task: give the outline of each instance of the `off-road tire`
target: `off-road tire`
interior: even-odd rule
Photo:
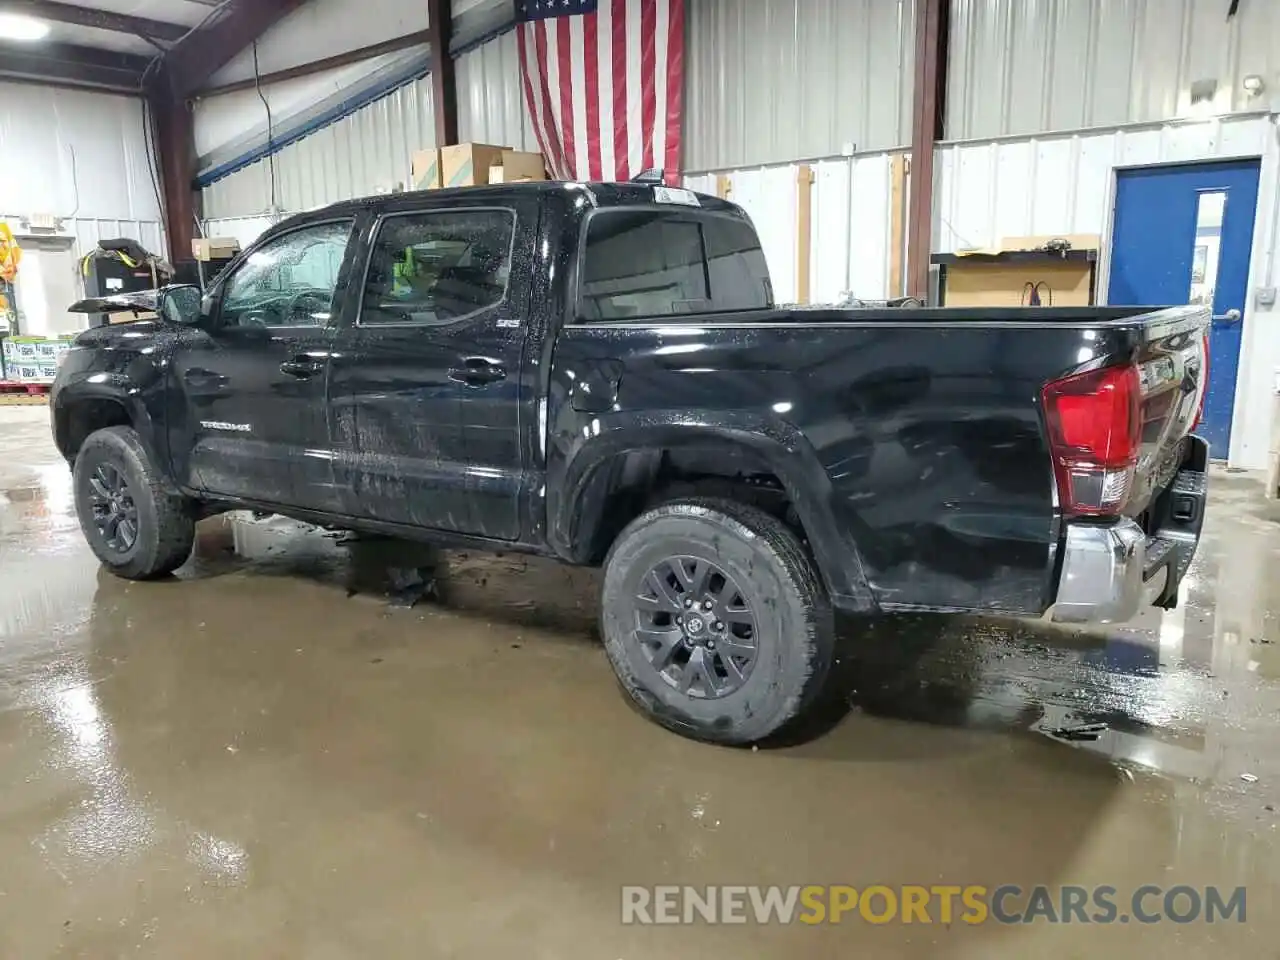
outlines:
[[[93,432],[84,442],[78,452],[73,470],[74,499],[81,528],[93,552],[114,575],[131,580],[153,579],[167,575],[185,563],[192,551],[195,532],[195,516],[188,501],[173,491],[150,460],[136,433],[131,427],[113,426]],[[105,463],[114,467],[124,476],[138,515],[136,540],[128,550],[118,552],[108,544],[94,519],[90,481],[98,467]]]
[[[819,702],[831,670],[835,646],[834,616],[824,585],[801,539],[782,521],[755,507],[716,498],[690,498],[659,505],[636,518],[618,535],[606,559],[601,602],[601,630],[606,650],[622,688],[641,711],[663,727],[695,739],[726,744],[749,745],[797,726]],[[669,685],[649,661],[637,636],[636,590],[654,564],[670,556],[703,557],[721,565],[744,590],[750,590],[759,622],[756,657],[750,673],[739,689],[715,699],[697,699]]]

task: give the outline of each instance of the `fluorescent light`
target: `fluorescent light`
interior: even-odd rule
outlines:
[[[41,40],[49,34],[49,25],[45,22],[28,16],[16,14],[0,13],[0,38],[4,39],[31,42]]]

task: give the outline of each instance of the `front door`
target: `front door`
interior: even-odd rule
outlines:
[[[1173,305],[1191,302],[1210,305],[1214,314],[1210,340],[1210,382],[1200,432],[1209,443],[1212,456],[1225,459],[1228,454],[1258,190],[1259,160],[1247,160],[1187,165],[1174,165],[1118,171],[1110,272],[1109,303],[1115,305]]]
[[[390,205],[375,227],[358,318],[339,332],[334,352],[331,392],[339,483],[347,489],[349,514],[391,522],[505,540],[519,539],[523,476],[520,444],[521,410],[535,395],[520,382],[531,269],[512,270],[513,250],[526,265],[532,258],[537,206],[534,200],[498,205],[454,197],[425,207],[420,199]]]
[[[326,396],[326,385],[334,327],[335,293],[349,267],[348,242],[353,222],[346,220],[306,226],[268,239],[245,258],[214,290],[208,320],[175,351],[172,374],[186,402],[182,441],[173,443],[176,473],[205,494],[340,513],[344,501],[335,486]]]

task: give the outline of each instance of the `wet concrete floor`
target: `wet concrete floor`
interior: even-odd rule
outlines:
[[[443,554],[433,599],[408,610],[388,605],[386,563],[415,564],[416,549],[325,534],[279,519],[223,518],[205,523],[193,560],[170,582],[127,584],[99,571],[71,513],[69,475],[50,444],[45,409],[0,409],[0,957],[499,957],[578,958],[1276,956],[1280,780],[1280,508],[1263,500],[1256,477],[1217,473],[1206,533],[1180,609],[1094,633],[1067,633],[1042,624],[916,617],[844,628],[841,679],[849,711],[806,743],[754,751],[695,745],[647,723],[624,704],[594,634],[596,574],[523,558]],[[869,923],[852,913],[839,924],[623,926],[620,887],[633,884],[728,885],[1112,885],[1122,909],[1141,885],[1248,888],[1245,923],[942,924]]]

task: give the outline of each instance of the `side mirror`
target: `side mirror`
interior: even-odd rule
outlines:
[[[174,285],[163,288],[158,294],[157,312],[167,322],[188,326],[197,325],[201,319],[203,294],[199,288],[193,285]]]

